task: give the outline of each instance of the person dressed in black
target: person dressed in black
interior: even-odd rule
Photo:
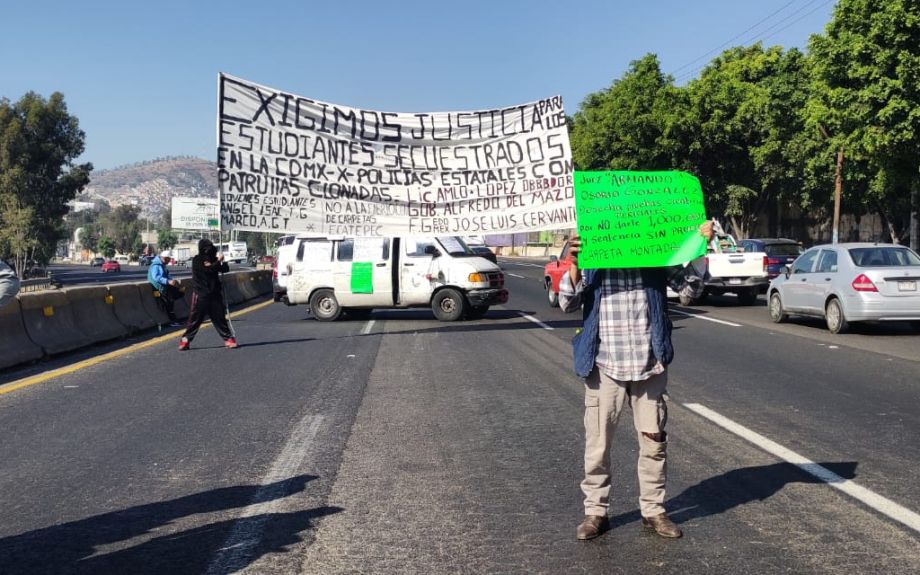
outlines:
[[[220,274],[229,270],[228,266],[224,261],[224,254],[218,254],[217,249],[209,239],[201,239],[198,244],[199,254],[192,259],[193,283],[193,294],[190,314],[186,330],[181,339],[179,346],[180,351],[188,350],[202,323],[206,316],[210,318],[219,335],[224,339],[226,347],[232,349],[238,346],[225,314],[225,306]]]

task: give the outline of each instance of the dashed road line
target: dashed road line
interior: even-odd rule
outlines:
[[[519,312],[522,317],[538,325],[544,329],[552,331],[554,328],[534,317],[529,315],[522,312]]]
[[[373,327],[376,321],[372,319],[367,322],[367,323],[362,330],[361,334],[366,335],[370,332]]]
[[[724,429],[742,438],[769,453],[797,467],[807,473],[850,496],[893,520],[920,533],[920,515],[874,492],[855,483],[759,434],[700,404],[686,403],[685,407]]]
[[[510,273],[506,274],[512,277],[523,279],[526,279],[526,277],[521,275]]]
[[[734,327],[744,327],[740,324],[714,318],[707,317],[699,314],[694,314],[677,310],[672,308],[668,308],[670,312],[694,318],[713,322]]]

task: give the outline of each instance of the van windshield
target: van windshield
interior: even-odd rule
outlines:
[[[456,236],[445,236],[438,238],[438,241],[448,254],[455,257],[476,256],[461,238]]]

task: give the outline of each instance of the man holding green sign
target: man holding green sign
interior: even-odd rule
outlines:
[[[664,507],[666,476],[667,366],[673,358],[670,321],[667,310],[666,287],[695,298],[702,292],[703,282],[692,266],[681,265],[705,253],[705,244],[712,236],[712,222],[706,221],[700,184],[693,176],[680,172],[575,172],[575,189],[579,234],[570,240],[571,269],[560,281],[559,305],[567,313],[583,307],[583,326],[573,340],[575,374],[585,379],[585,477],[581,485],[585,498],[585,520],[577,527],[577,539],[592,539],[609,527],[607,515],[610,486],[609,452],[614,430],[624,406],[629,401],[640,446],[638,468],[642,525],[664,537],[678,538],[683,532],[667,515]]]

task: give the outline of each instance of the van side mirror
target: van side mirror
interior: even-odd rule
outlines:
[[[789,265],[785,265],[784,267],[783,265],[783,271],[787,280],[790,277],[791,273],[791,268]]]
[[[439,250],[433,245],[428,245],[424,247],[424,252],[426,255],[430,255],[436,258],[440,256],[441,254]]]

